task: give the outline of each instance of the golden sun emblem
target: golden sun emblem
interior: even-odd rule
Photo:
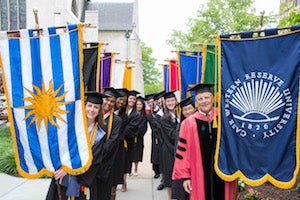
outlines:
[[[59,126],[54,119],[56,118],[66,123],[66,121],[60,116],[69,112],[70,111],[64,110],[58,107],[64,105],[72,103],[70,102],[66,102],[62,101],[66,95],[67,92],[64,92],[61,96],[57,96],[63,85],[64,84],[60,85],[58,89],[54,91],[54,89],[52,81],[50,79],[49,84],[49,88],[46,92],[44,81],[42,81],[42,89],[34,85],[33,86],[37,94],[35,94],[27,88],[24,89],[32,96],[30,97],[23,98],[24,101],[28,101],[32,104],[20,107],[22,108],[31,110],[25,115],[24,121],[31,116],[33,116],[28,126],[29,126],[36,121],[37,126],[39,132],[40,130],[42,121],[43,121],[47,132],[48,130],[48,122],[55,126],[59,128]]]

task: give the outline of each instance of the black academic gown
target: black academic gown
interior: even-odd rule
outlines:
[[[178,133],[179,128],[179,124],[176,119],[172,119],[169,117],[165,115],[163,115],[160,119],[160,121],[162,129],[162,134],[163,142],[162,146],[163,166],[164,184],[167,188],[172,186],[172,174],[174,163],[175,157],[174,157],[176,150],[176,136]]]
[[[120,129],[122,121],[121,120],[117,115],[113,114],[113,119],[111,132],[110,136],[107,141],[106,138],[106,134],[104,137],[105,141],[102,148],[101,155],[102,159],[98,170],[97,169],[96,179],[98,188],[97,189],[97,199],[106,200],[110,200],[111,198],[111,191],[112,185],[111,178],[113,166],[117,154],[119,138]],[[105,125],[101,128],[107,132],[108,128],[109,118],[108,116],[104,121],[105,121]]]
[[[147,121],[148,121],[151,128],[151,141],[152,139],[151,148],[151,163],[154,165],[158,165],[160,164],[160,160],[159,158],[161,149],[162,141],[161,136],[160,138],[161,127],[156,115],[150,112],[146,115]],[[159,175],[159,172],[155,172],[158,173]]]
[[[134,143],[134,139],[137,135],[136,130],[138,129],[139,123],[140,113],[138,113],[134,110],[132,110],[128,117],[124,130],[125,139],[127,143],[127,150],[125,153],[125,160],[124,173],[129,173],[130,175],[131,171],[133,158]]]
[[[224,199],[224,182],[216,173],[214,169],[214,157],[216,145],[217,137],[217,129],[212,127],[213,122],[209,122],[198,119],[196,119],[199,138],[203,167],[204,176],[205,188],[206,199]]]
[[[122,122],[121,125],[119,136],[118,149],[116,155],[115,161],[113,165],[111,180],[112,180],[112,186],[116,186],[119,184],[123,184],[124,182],[123,178],[124,176],[124,170],[123,166],[125,166],[125,155],[126,149],[124,145],[124,137],[125,139],[124,130],[125,126],[127,122],[127,116],[123,110],[121,109],[117,114],[121,119]]]
[[[158,111],[155,115],[155,118],[158,125],[158,131],[157,135],[159,139],[160,142],[158,154],[159,164],[159,168],[161,169],[161,173],[163,173],[162,170],[164,168],[164,164],[163,153],[162,154],[163,149],[162,146],[164,142],[164,140],[162,136],[162,127],[161,122],[160,120],[163,115],[164,115],[163,110]],[[162,177],[161,183],[164,184],[164,177]]]
[[[144,136],[147,130],[147,121],[145,113],[140,113],[139,121],[138,123],[138,127],[136,131],[136,136],[134,140],[133,153],[133,157],[132,161],[135,162],[142,162],[143,157],[144,141]]]

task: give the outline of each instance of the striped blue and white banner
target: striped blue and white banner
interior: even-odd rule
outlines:
[[[0,32],[0,51],[4,81],[4,85],[8,107],[9,118],[11,125],[11,130],[14,142],[15,154],[18,170],[21,175],[28,178],[35,178],[39,177],[43,174],[51,175],[54,171],[60,168],[72,174],[76,174],[83,173],[89,166],[91,162],[91,150],[88,138],[84,109],[84,102],[83,85],[81,67],[82,63],[81,30],[81,25],[69,25],[67,31],[58,34],[55,27],[43,29],[41,36],[34,36],[32,30],[20,30],[20,37],[11,38],[6,32]]]

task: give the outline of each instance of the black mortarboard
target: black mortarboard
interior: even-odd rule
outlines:
[[[194,101],[193,103],[192,97],[191,97],[184,99],[184,100],[177,104],[178,105],[182,108],[186,106],[191,105],[195,106]]]
[[[202,84],[198,84],[189,89],[189,91],[194,91],[196,94],[206,92],[213,92],[210,90],[214,85],[215,84],[203,83]]]
[[[154,98],[155,94],[149,94],[145,95],[145,100],[155,99]]]
[[[166,93],[163,95],[164,99],[172,98],[175,97],[176,98],[175,94],[173,93],[177,90],[173,91],[171,91]]]
[[[138,96],[136,99],[136,101],[139,101],[144,102],[145,100],[145,98],[141,96]]]
[[[108,96],[113,96],[117,98],[119,97],[119,93],[112,87],[106,87],[108,88],[104,88],[104,94]]]
[[[96,104],[102,104],[103,100],[102,99],[107,97],[108,96],[99,92],[93,91],[89,91],[84,94],[87,96],[86,101],[89,102]]]
[[[154,100],[157,100],[164,96],[165,92],[164,90],[154,95]]]
[[[137,96],[135,95],[140,94],[140,92],[134,90],[130,90],[128,93],[128,97],[129,95],[132,96]]]
[[[119,88],[115,90],[119,93],[119,97],[129,96],[128,95],[129,92],[128,89],[124,88]]]

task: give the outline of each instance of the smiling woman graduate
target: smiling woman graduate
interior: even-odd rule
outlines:
[[[133,157],[132,161],[134,162],[134,171],[133,175],[137,176],[138,174],[138,162],[142,162],[143,158],[144,142],[144,135],[146,134],[147,128],[147,120],[145,110],[145,98],[138,96],[136,100],[135,111],[139,114],[139,118],[138,127],[135,133],[134,143],[133,148]]]
[[[106,200],[111,200],[113,195],[114,198],[117,193],[112,193],[113,179],[114,174],[113,173],[113,167],[115,163],[115,158],[116,160],[119,145],[120,131],[121,126],[122,122],[121,118],[114,114],[114,110],[116,99],[119,95],[114,88],[105,88],[104,95],[105,93],[108,97],[103,100],[103,114],[104,124],[102,127],[107,133],[105,136],[105,141],[102,148],[101,153],[101,157],[100,155],[101,160],[99,164],[100,165],[96,175],[98,188],[97,189],[97,199]]]
[[[104,141],[106,133],[101,126],[105,125],[104,124],[102,112],[102,108],[103,98],[106,98],[107,96],[101,93],[92,91],[86,93],[86,101],[85,110],[90,143],[91,143],[93,158],[92,163],[89,169],[83,175],[73,176],[68,174],[61,169],[58,169],[54,174],[54,179],[52,179],[46,199],[48,200],[65,199],[71,197],[78,200],[83,199],[98,199],[96,195],[97,191],[97,183],[95,179],[96,172],[98,168],[99,164],[100,154]],[[55,187],[58,183],[59,187]]]
[[[160,119],[162,139],[163,141],[162,148],[163,168],[162,173],[163,171],[164,181],[164,186],[167,187],[168,195],[168,199],[171,199],[171,195],[172,189],[171,191],[172,181],[172,174],[174,162],[174,158],[176,149],[176,139],[179,127],[179,120],[177,116],[176,115],[176,105],[177,103],[176,98],[174,92],[176,91],[170,91],[172,92],[165,93],[163,97],[164,97],[165,103],[165,108],[163,116]]]
[[[127,190],[127,174],[131,174],[132,165],[132,161],[134,145],[134,140],[136,131],[138,128],[139,124],[139,120],[140,114],[137,113],[134,108],[136,103],[136,97],[139,92],[134,90],[130,90],[128,93],[128,98],[126,107],[125,112],[127,116],[126,124],[123,131],[124,131],[126,148],[125,157],[124,173],[124,177],[123,178],[124,182],[122,186],[122,192],[126,192]]]

